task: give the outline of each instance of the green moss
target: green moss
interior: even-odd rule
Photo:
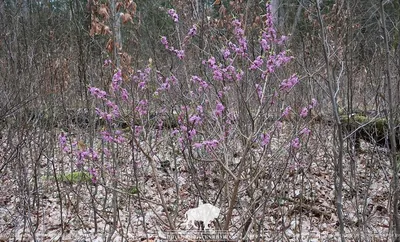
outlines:
[[[75,171],[77,172],[68,173],[64,175],[57,175],[57,180],[61,182],[69,183],[74,184],[80,183],[91,182],[92,178],[92,177],[88,172],[80,171]],[[54,180],[54,176],[42,176],[41,179],[46,180]]]
[[[88,172],[78,171],[76,172],[74,172],[63,175],[57,176],[58,180],[65,182],[74,184],[79,183],[91,182],[92,177]]]
[[[366,124],[370,124],[375,126],[382,130],[387,127],[387,119],[383,118],[378,118],[372,119],[368,117],[362,115],[358,115],[358,114],[351,117],[348,117],[348,115],[340,115],[340,119],[342,123],[347,123],[361,125]]]
[[[127,191],[130,195],[140,194],[139,193],[139,191],[137,187],[136,186],[132,186],[128,188]]]

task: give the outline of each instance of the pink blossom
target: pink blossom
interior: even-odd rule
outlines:
[[[312,109],[316,107],[317,105],[318,104],[316,99],[314,98],[312,98],[311,103],[309,106],[309,109]]]
[[[263,38],[260,40],[260,44],[263,50],[268,53],[269,52],[271,47],[267,40]]]
[[[115,103],[110,100],[107,100],[106,103],[107,106],[113,109],[117,109],[118,107]]]
[[[109,59],[106,59],[104,62],[104,66],[107,66],[113,62]]]
[[[244,73],[244,71],[240,70],[236,73],[236,75],[235,76],[237,81],[238,81],[242,80]]]
[[[122,136],[121,135],[117,135],[117,136],[114,140],[114,142],[120,144],[124,142],[125,142],[126,139]]]
[[[297,76],[295,74],[293,75],[289,78],[282,81],[280,85],[280,89],[287,92],[291,90],[298,82],[299,81]]]
[[[196,129],[191,129],[193,130],[189,130],[188,133],[189,135],[188,137],[191,141],[197,133]]]
[[[105,149],[104,147],[103,152],[106,157],[110,157],[111,156],[111,152],[106,148]]]
[[[195,82],[199,83],[199,84],[201,88],[198,89],[204,88],[202,89],[206,89],[208,86],[207,82],[203,81],[200,77],[196,76],[192,76],[192,81]]]
[[[176,85],[178,82],[178,80],[176,76],[172,75],[169,77],[170,82],[174,85]]]
[[[271,138],[269,133],[263,133],[265,134],[261,134],[261,145],[264,146],[268,145],[270,142],[270,138]]]
[[[213,140],[211,140],[203,141],[203,145],[207,148],[207,150],[211,151],[209,150],[214,149],[219,145],[219,141],[215,139]]]
[[[247,40],[246,40],[243,28],[241,26],[241,22],[238,20],[236,19],[232,21],[232,25],[235,27],[234,32],[234,33],[239,44],[239,48],[234,48],[234,51],[242,56],[246,56],[247,48]]]
[[[169,78],[166,78],[165,82],[161,84],[161,85],[160,89],[163,90],[169,90],[170,88]]]
[[[277,55],[273,56],[272,55],[274,64],[276,67],[279,67],[289,62],[293,57],[289,56],[286,55],[286,51],[283,51]]]
[[[136,106],[136,110],[139,114],[140,115],[142,116],[146,114],[147,112],[148,105],[148,101],[145,99],[144,100],[140,100],[137,107]]]
[[[95,87],[89,87],[88,89],[92,96],[93,96],[99,99],[104,99],[106,96],[106,92]]]
[[[111,119],[113,119],[120,116],[119,107],[118,106],[112,110],[112,115]]]
[[[102,137],[103,141],[110,142],[114,141],[113,140],[113,137],[111,135],[108,131],[101,131],[100,133]]]
[[[274,62],[273,60],[273,56],[269,56],[271,57],[267,60],[266,68],[267,66],[267,70],[262,74],[265,76],[269,73],[274,73],[275,69],[275,67],[276,67]]]
[[[197,31],[197,26],[195,25],[193,25],[192,29],[191,27],[188,33],[188,36],[192,37],[196,35]]]
[[[194,143],[193,146],[195,148],[200,148],[204,145],[201,143]]]
[[[238,48],[239,47],[235,46],[237,45],[231,42],[229,42],[228,45],[228,47],[232,50],[236,52]]]
[[[170,9],[169,8],[168,13],[175,23],[176,23],[180,20],[179,19],[178,15],[174,9]]]
[[[277,44],[280,45],[284,44],[288,39],[288,37],[284,35],[282,35],[278,41]]]
[[[292,110],[290,106],[286,107],[282,114],[283,119],[284,118],[288,118],[290,114],[291,109]]]
[[[300,148],[300,141],[298,137],[296,137],[296,138],[292,140],[291,145],[292,147],[296,149]]]
[[[263,93],[261,85],[257,84],[255,84],[256,91],[259,99],[262,103],[263,96]]]
[[[171,132],[171,136],[173,136],[177,134],[178,132],[179,134],[179,130],[177,129],[175,129]]]
[[[121,97],[126,103],[128,101],[129,95],[126,89],[125,88],[121,88]]]
[[[225,109],[224,105],[222,103],[218,102],[216,106],[216,108],[214,112],[214,113],[217,117],[222,115],[222,113]]]
[[[202,80],[203,81],[200,77],[196,76],[192,76],[191,78],[192,82],[195,82],[193,83],[199,82],[199,84]]]
[[[266,6],[266,23],[267,29],[265,34],[267,39],[271,41],[276,41],[276,31],[273,24],[273,17],[271,4],[267,3]]]
[[[89,167],[88,172],[91,176],[92,183],[95,184],[97,183],[97,173],[95,168],[90,168]]]
[[[139,88],[143,90],[144,89],[146,88],[146,83],[147,82],[143,81],[139,83],[138,86]]]
[[[263,62],[263,60],[261,56],[258,56],[253,62],[251,66],[249,68],[250,70],[254,70],[260,68],[262,66]]]
[[[210,68],[215,68],[216,66],[216,61],[214,57],[210,57],[207,62]]]
[[[306,135],[306,136],[310,135],[311,131],[311,130],[307,128],[303,128],[300,132],[299,134],[302,135]]]
[[[214,70],[213,73],[213,79],[219,81],[223,81],[223,74],[220,69],[218,69],[218,68]]]
[[[89,151],[85,150],[81,151],[81,150],[77,152],[79,162],[80,161],[86,160],[90,158],[90,154]]]
[[[161,39],[161,43],[166,47],[164,48],[168,49],[168,41],[166,37],[167,36],[162,36]]]
[[[200,114],[203,113],[203,108],[200,104],[199,107],[198,105],[196,109]]]
[[[106,113],[104,118],[108,121],[112,121],[113,117],[114,117],[113,114],[107,113]]]
[[[67,142],[67,139],[63,132],[62,132],[59,137],[59,142],[61,147],[65,147]]]
[[[307,117],[308,113],[308,109],[309,108],[305,107],[301,110],[300,115],[300,117],[304,118]]]
[[[178,23],[179,19],[178,15],[175,10],[176,9],[172,9],[172,8],[168,10],[168,13],[169,15],[175,23]]]
[[[143,127],[141,126],[135,126],[134,128],[135,136],[137,136],[143,131]]]
[[[176,55],[180,60],[184,59],[185,55],[185,54],[184,50],[176,50],[174,51]]]
[[[120,69],[118,69],[116,73],[113,75],[112,82],[112,88],[114,91],[118,90],[122,81],[122,73]]]
[[[98,160],[98,153],[92,149],[90,149],[91,156],[92,160]]]
[[[230,55],[231,54],[228,48],[224,48],[222,51],[223,56],[226,60]]]
[[[189,118],[189,122],[194,123],[192,124],[196,125],[200,124],[202,119],[198,116],[196,115],[194,115]]]

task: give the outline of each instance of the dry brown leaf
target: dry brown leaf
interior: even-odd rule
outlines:
[[[103,35],[111,35],[112,33],[112,31],[111,31],[109,26],[105,25],[104,25],[101,32]]]
[[[121,14],[122,23],[124,23],[124,24],[128,22],[128,21],[132,22],[132,18],[131,14],[127,13],[123,13],[125,14]]]
[[[103,17],[103,18],[107,20],[108,18],[109,20],[109,14],[107,8],[105,4],[101,4],[101,5],[98,11],[98,14]]]
[[[106,47],[107,51],[111,53],[112,51],[114,46],[112,38],[111,40],[110,38],[106,45]]]

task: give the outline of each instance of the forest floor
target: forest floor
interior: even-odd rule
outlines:
[[[135,184],[133,165],[128,162],[124,163],[117,180],[111,173],[104,172],[103,178],[95,186],[90,180],[80,181],[72,181],[53,174],[66,174],[72,165],[70,159],[64,158],[44,158],[36,162],[26,162],[22,160],[6,167],[0,175],[0,241],[105,241],[141,241],[151,237],[151,241],[161,240],[167,229],[165,212],[158,195],[157,186],[150,170],[142,170],[140,191],[144,191],[138,200],[137,192],[128,184]],[[332,138],[328,135],[330,127],[321,126],[315,127],[314,135],[309,144],[312,148],[307,157],[307,166],[303,169],[295,169],[285,174],[280,183],[280,199],[266,202],[266,213],[255,215],[256,219],[263,219],[263,227],[260,233],[263,241],[335,241],[339,239],[338,218],[336,214],[334,190],[334,159],[332,155]],[[346,236],[350,241],[390,241],[390,217],[391,171],[387,151],[362,142],[362,151],[352,155],[345,151],[344,167],[343,211]],[[180,204],[179,210],[173,213],[177,230],[186,230],[184,214],[189,209],[195,207],[196,199],[190,185],[186,181],[190,181],[190,174],[183,169],[176,177],[159,165],[156,175],[162,190],[166,205]],[[233,239],[241,235],[240,218],[241,214],[235,210],[230,234]],[[120,152],[120,159],[130,160],[129,153]],[[210,182],[208,189],[217,192],[216,184]],[[113,181],[118,183],[118,189],[113,189]],[[114,194],[118,194],[118,201],[113,200]],[[221,210],[220,221],[225,211]],[[258,235],[248,235],[254,239]],[[117,229],[113,232],[114,222]],[[175,184],[180,184],[178,191]],[[143,225],[144,220],[146,224],[146,231]],[[35,170],[40,172],[34,175]],[[220,227],[218,222],[215,227]]]

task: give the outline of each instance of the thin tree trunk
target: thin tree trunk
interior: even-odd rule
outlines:
[[[384,41],[385,59],[385,67],[384,71],[385,75],[387,92],[388,110],[388,117],[389,139],[391,146],[390,155],[390,159],[392,164],[393,176],[392,184],[393,194],[392,200],[393,212],[393,220],[395,228],[394,241],[400,241],[400,225],[399,210],[398,205],[399,205],[398,170],[397,160],[396,141],[394,126],[394,120],[393,99],[391,89],[390,66],[390,51],[389,47],[386,23],[386,19],[383,0],[381,0],[380,5],[380,10],[382,25]]]
[[[316,5],[317,9],[318,19],[320,26],[320,30],[326,69],[330,100],[331,102],[335,124],[333,144],[333,149],[335,161],[335,170],[334,179],[336,202],[336,210],[339,222],[339,225],[341,241],[345,241],[344,236],[343,206],[343,195],[342,193],[344,177],[343,176],[343,140],[342,127],[340,117],[338,110],[337,97],[337,90],[335,93],[334,81],[332,75],[330,66],[328,41],[327,37],[325,33],[325,27],[322,18],[320,10],[320,6],[319,1],[316,1]]]

